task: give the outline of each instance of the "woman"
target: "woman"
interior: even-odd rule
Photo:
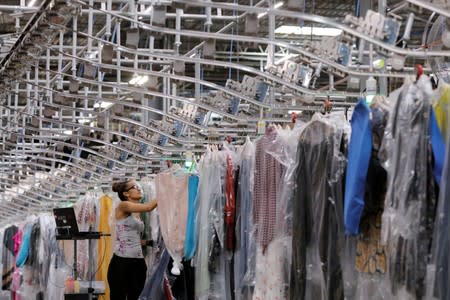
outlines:
[[[151,201],[143,204],[139,202],[143,195],[141,186],[132,179],[130,180],[114,182],[112,186],[113,191],[117,193],[121,201],[115,211],[116,227],[116,237],[114,253],[108,269],[108,281],[110,288],[110,300],[137,300],[145,284],[147,267],[144,258],[141,245],[141,235],[144,230],[144,223],[140,220],[139,213],[152,211],[157,205],[156,200]]]

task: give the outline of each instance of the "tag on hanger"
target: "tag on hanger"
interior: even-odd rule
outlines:
[[[264,134],[265,132],[265,128],[266,122],[263,120],[259,120],[257,124],[257,134]]]

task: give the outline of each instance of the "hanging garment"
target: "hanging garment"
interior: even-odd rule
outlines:
[[[98,200],[102,195],[93,191],[88,191],[86,195],[78,200],[74,207],[77,219],[77,223],[80,231],[98,231],[98,219],[97,214],[99,210],[97,206]],[[77,242],[77,273],[81,279],[88,280],[92,275],[88,272],[95,272],[97,263],[97,255],[91,255],[98,252],[98,240],[81,240]],[[90,246],[92,253],[90,256]]]
[[[285,167],[271,155],[266,152],[275,140],[277,135],[275,128],[269,127],[265,135],[255,142],[255,162],[254,185],[253,219],[255,227],[256,240],[263,247],[263,254],[269,244],[273,239],[277,221],[277,211],[278,213],[277,203],[280,203],[278,191],[280,191],[285,171]]]
[[[112,255],[112,248],[111,237],[104,237],[98,241],[98,250],[97,254],[98,260],[98,264],[96,276],[96,280],[105,282],[105,296],[108,300],[109,296],[109,286],[107,282],[107,275],[109,263],[111,259]],[[107,195],[103,195],[99,201],[100,211],[99,226],[98,228],[99,232],[106,234],[111,234],[111,228],[109,222],[110,217],[113,212],[113,208],[112,199]]]
[[[293,214],[292,256],[290,294],[290,300],[313,299],[317,300],[334,299],[338,300],[344,298],[341,255],[343,244],[343,180],[345,165],[345,158],[342,154],[343,136],[340,131],[322,121],[311,121],[301,133],[297,151],[298,163],[296,174],[297,187],[294,193]]]
[[[421,76],[417,83],[405,86],[394,105],[393,110],[390,115],[382,147],[387,156],[384,162],[388,175],[388,188],[382,222],[382,236],[383,242],[387,243],[389,272],[391,289],[395,296],[400,289],[405,288],[412,298],[420,299],[424,296],[426,269],[428,261],[436,207],[435,182],[433,175],[432,156],[430,142],[428,136],[428,127],[431,107],[429,102],[431,86],[426,76]]]
[[[3,238],[3,242],[2,261],[3,266],[2,279],[2,290],[9,290],[11,285],[12,277],[13,271],[14,273],[15,264],[14,245],[15,247],[14,237],[18,231],[18,227],[13,225],[5,229]]]
[[[170,283],[171,291],[173,295],[174,299],[181,300],[195,300],[195,293],[194,289],[195,285],[195,271],[191,264],[193,261],[183,261],[183,268],[181,274],[176,276],[169,273],[172,268],[173,261],[169,263],[166,273]]]
[[[387,121],[388,111],[380,107],[372,107],[371,111],[372,115],[372,151],[369,164],[366,181],[364,209],[362,215],[360,223],[360,233],[357,237],[355,264],[356,270],[363,273],[378,274],[382,274],[386,272],[386,257],[385,248],[381,241],[381,221],[386,193],[387,185],[387,174],[379,160],[378,155],[384,132]]]
[[[224,215],[224,210],[226,203],[226,160],[228,152],[224,151],[215,152],[215,159],[220,166],[217,170],[217,177],[219,180],[219,184],[213,188],[216,190],[213,197],[208,200],[211,201],[210,212],[211,222],[212,226],[209,231],[209,242],[208,269],[210,273],[210,286],[208,299],[213,300],[231,300],[231,279],[232,277],[230,267],[230,255],[226,248],[226,243]]]
[[[364,206],[364,197],[367,173],[372,149],[372,130],[370,116],[370,110],[364,99],[360,99],[354,110],[351,121],[352,129],[348,152],[348,160],[346,176],[345,191],[344,214],[344,221],[346,232],[350,234],[358,234],[360,221]]]
[[[231,155],[227,155],[226,162],[227,163],[226,170],[225,196],[226,200],[224,210],[225,233],[225,237],[226,241],[225,244],[227,250],[232,251],[234,250],[235,240],[235,216],[236,212],[235,193],[235,187],[233,165]]]
[[[255,147],[253,143],[249,141],[245,144],[241,154],[240,173],[238,184],[237,197],[238,201],[237,210],[237,225],[236,229],[241,229],[236,234],[240,236],[238,248],[239,256],[235,255],[235,275],[236,273],[235,286],[236,294],[243,293],[248,293],[248,289],[244,290],[244,286],[254,286],[255,271],[256,245],[254,237],[253,220],[252,216],[253,206],[253,193],[254,159]]]
[[[448,135],[450,124],[450,85],[443,83],[439,88],[435,94],[435,98],[437,98],[437,101],[435,101],[434,108],[435,113],[437,122],[441,132],[446,142],[448,142]]]
[[[189,175],[179,168],[177,169],[171,169],[157,175],[155,180],[156,192],[156,198],[158,202],[158,210],[160,218],[161,233],[170,256],[175,260],[174,272],[179,272],[184,252],[184,244],[186,231],[186,227],[188,204],[188,181]]]
[[[198,193],[198,238],[198,244],[195,262],[195,298],[200,300],[217,299],[213,297],[218,286],[214,286],[215,265],[210,263],[212,257],[217,258],[211,261],[221,262],[218,258],[220,254],[220,242],[219,237],[214,233],[220,232],[220,227],[215,227],[214,219],[220,216],[215,216],[217,209],[215,208],[216,204],[222,202],[223,197],[222,186],[223,181],[221,175],[225,170],[217,152],[207,152],[201,165],[200,178]],[[219,213],[223,215],[223,206]],[[221,219],[223,225],[223,217]],[[220,297],[220,293],[216,296]],[[222,300],[224,297],[222,293]]]
[[[271,299],[278,300],[287,299],[285,284],[286,280],[285,275],[288,271],[284,259],[288,254],[287,247],[290,246],[289,239],[282,237],[275,237],[264,252],[261,245],[257,246],[255,274],[255,285],[252,297],[253,300],[258,300]]]
[[[40,232],[39,234],[41,238],[39,244],[38,256],[39,272],[40,290],[45,292],[48,288],[51,269],[51,263],[55,264],[55,260],[57,261],[56,265],[58,265],[59,261],[63,261],[63,253],[59,246],[58,242],[55,237],[56,229],[56,224],[53,215],[43,215],[39,217],[40,228]],[[46,292],[45,295],[49,295]],[[47,299],[46,297],[43,298]]]
[[[195,254],[196,247],[197,243],[196,215],[197,203],[197,196],[199,180],[199,177],[195,175],[190,175],[188,181],[188,212],[186,229],[184,249],[184,260],[190,260]]]
[[[39,288],[41,283],[42,277],[40,273],[40,267],[39,252],[41,240],[40,220],[38,219],[34,221],[31,230],[30,241],[28,257],[26,263],[26,265],[30,267],[31,271],[31,275],[30,276],[32,280],[33,285]]]
[[[433,296],[441,300],[450,300],[450,260],[449,254],[450,248],[450,238],[449,234],[450,230],[450,152],[450,142],[448,141],[446,150],[445,162],[443,170],[437,213],[436,214],[435,240],[434,241],[433,264],[435,272],[434,286],[430,287],[434,290]],[[450,136],[446,140],[450,141]]]
[[[25,225],[25,227],[22,242],[19,249],[16,259],[16,267],[22,267],[25,263],[28,257],[30,244],[31,232],[33,224],[29,223]]]
[[[170,258],[169,253],[164,249],[162,253],[157,267],[153,273],[152,277],[149,277],[144,287],[140,296],[139,295],[139,300],[165,300],[166,298],[163,284],[165,273],[165,269],[166,271]]]
[[[433,152],[434,161],[433,174],[435,178],[437,184],[440,185],[445,156],[445,142],[437,123],[433,109],[430,109],[429,129],[429,133]]]

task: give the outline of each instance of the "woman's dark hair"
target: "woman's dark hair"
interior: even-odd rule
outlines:
[[[126,201],[127,199],[127,198],[123,193],[127,190],[128,186],[128,183],[132,180],[130,179],[126,180],[118,181],[113,182],[112,186],[112,190],[115,192],[117,192],[119,197],[121,201]]]

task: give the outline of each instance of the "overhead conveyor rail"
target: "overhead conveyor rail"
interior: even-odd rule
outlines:
[[[431,27],[430,22],[439,16],[450,17],[450,12],[437,4],[418,0],[406,0],[393,6],[388,0],[386,9],[368,10],[365,16],[355,16],[354,1],[336,1],[331,6],[320,0],[306,7],[288,8],[289,2],[271,0],[249,1],[142,0],[37,0],[34,7],[0,4],[0,12],[10,19],[0,36],[1,42],[0,69],[0,224],[24,215],[30,210],[48,210],[62,202],[74,201],[90,187],[110,185],[112,177],[157,173],[162,161],[167,159],[184,160],[186,152],[201,156],[210,144],[220,144],[227,136],[239,145],[248,136],[255,139],[260,121],[290,124],[292,111],[307,114],[324,111],[324,103],[332,103],[334,111],[347,114],[359,98],[367,95],[366,80],[373,78],[378,82],[380,92],[386,94],[402,84],[403,80],[416,74],[415,64],[422,64],[427,75],[435,70],[429,61],[450,61],[450,51],[437,42],[428,45],[427,36]],[[309,27],[310,33],[282,33],[281,26]],[[339,31],[335,36],[315,35],[312,28],[330,28]],[[21,183],[31,188],[26,191],[20,188]],[[425,31],[422,37],[417,36],[418,29]]]

